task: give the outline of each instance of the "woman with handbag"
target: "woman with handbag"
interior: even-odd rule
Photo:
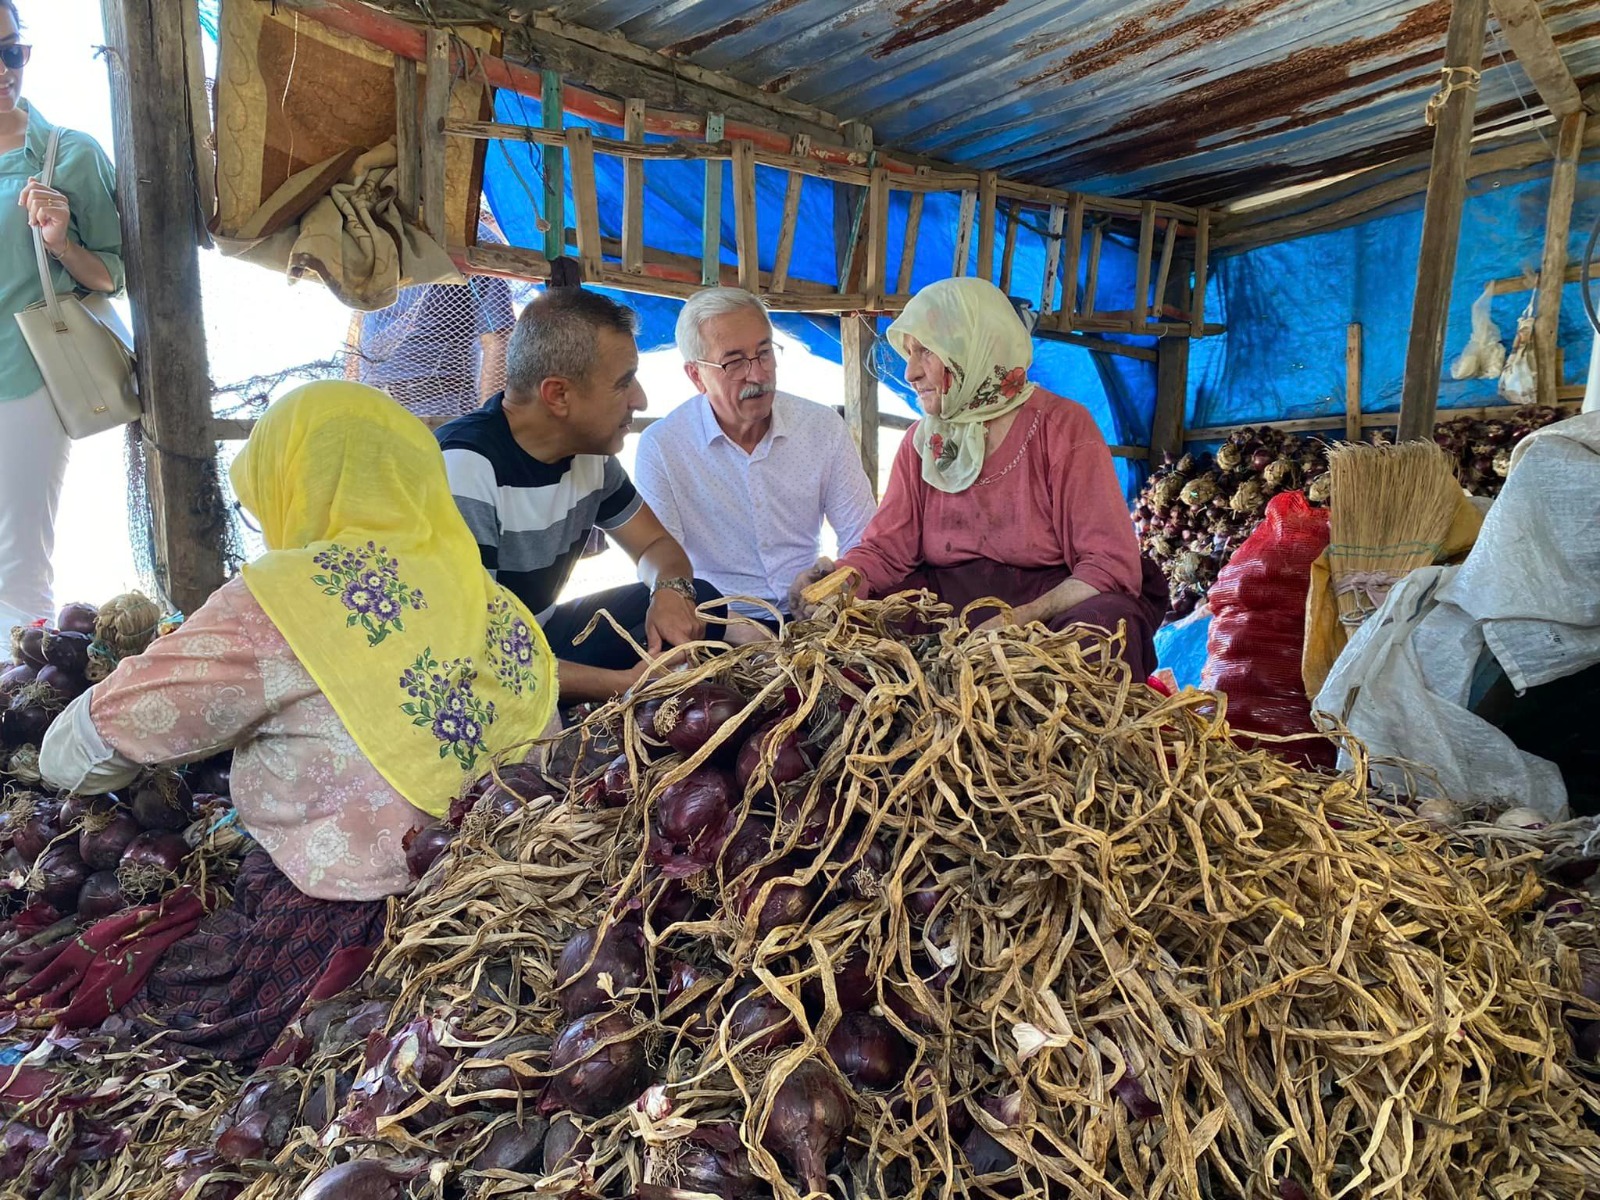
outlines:
[[[55,293],[118,293],[124,285],[124,273],[113,169],[95,140],[77,131],[56,130],[22,99],[22,82],[32,48],[23,42],[15,0],[0,0],[0,367],[0,443],[7,451],[0,472],[0,632],[50,613],[54,525],[70,442],[15,316],[46,299],[35,247],[35,230],[41,238]],[[50,166],[54,168],[49,187],[41,182]],[[54,161],[48,162],[53,139],[58,141]]]

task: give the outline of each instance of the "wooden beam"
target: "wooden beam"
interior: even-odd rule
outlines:
[[[754,146],[746,141],[735,141],[732,168],[734,192],[737,269],[740,286],[753,293],[758,291],[760,274]]]
[[[1096,310],[1098,278],[1104,231],[1104,224],[1096,222],[1091,233],[1090,240],[1089,256],[1081,308],[1083,319],[1093,318]],[[1078,319],[1073,318],[1074,325]]]
[[[421,214],[423,228],[441,245],[446,245],[446,162],[444,125],[448,117],[452,83],[450,36],[444,30],[429,30],[423,109],[419,133]]]
[[[563,152],[559,145],[545,145],[542,156],[544,190],[542,214],[546,223],[544,252],[546,258],[552,261],[566,253],[565,170]],[[559,74],[545,69],[541,74],[541,124],[547,133],[561,138],[565,126],[563,105],[561,101],[562,87]]]
[[[420,222],[421,172],[421,131],[417,63],[397,56],[394,62],[396,112],[397,186],[396,203],[405,219],[415,223]]]
[[[1538,0],[1491,0],[1491,6],[1505,40],[1532,82],[1540,97],[1557,118],[1581,111],[1582,105],[1579,90],[1539,10]]]
[[[866,203],[866,187],[834,182],[834,242],[840,294],[853,293],[859,289],[863,268],[856,251],[861,239],[862,214]],[[861,154],[864,161],[873,154],[874,140],[871,127],[854,121],[843,127],[846,145]]]
[[[998,175],[992,171],[981,171],[979,177],[978,206],[978,249],[977,276],[992,283],[994,279],[994,256]]]
[[[1491,294],[1496,296],[1508,295],[1533,291],[1539,286],[1539,274],[1531,271],[1521,276],[1507,277],[1493,280],[1487,286]],[[1568,284],[1582,281],[1582,265],[1570,265],[1564,273],[1564,281]],[[1600,259],[1590,264],[1589,276],[1591,279],[1600,278]]]
[[[1304,433],[1336,430],[1345,424],[1346,418],[1342,412],[1318,417],[1270,421],[1258,421],[1187,430],[1185,437],[1187,442],[1220,441],[1241,430],[1267,428],[1292,433]],[[1511,403],[1484,406],[1438,409],[1435,422],[1440,423],[1465,417],[1476,420],[1505,417],[1525,406]],[[1400,416],[1397,412],[1362,413],[1360,423],[1363,430],[1397,427]],[[1562,396],[1554,406],[1564,413],[1577,412],[1580,405],[1579,398]],[[1581,387],[1573,390],[1582,393]]]
[[[717,286],[721,277],[721,216],[723,185],[723,170],[721,160],[708,160],[705,166],[705,176],[702,221],[702,286]],[[711,113],[706,117],[706,141],[711,142],[721,141],[724,134],[724,119],[721,114]]]
[[[1074,196],[1067,209],[1067,221],[1064,238],[1064,267],[1062,273],[1062,297],[1060,310],[1070,325],[1078,310],[1079,285],[1078,278],[1082,249],[1085,204],[1083,196]],[[1052,232],[1060,229],[1059,225],[1052,224]]]
[[[1445,335],[1463,210],[1477,88],[1472,82],[1481,68],[1488,0],[1454,0],[1445,52],[1447,94],[1438,110],[1429,183],[1424,211],[1418,271],[1403,382],[1399,441],[1425,439],[1431,436],[1438,397]]]
[[[1559,359],[1559,319],[1568,261],[1567,251],[1577,180],[1578,165],[1587,114],[1580,108],[1562,118],[1546,215],[1545,236],[1535,311],[1534,339],[1537,395],[1539,404],[1553,404],[1556,390],[1562,383]]]
[[[865,267],[863,286],[870,299],[869,306],[875,310],[882,307],[884,294],[888,290],[887,271],[889,189],[887,170],[877,167],[872,173],[868,194],[865,219],[867,225]]]
[[[1429,156],[1419,154],[1362,171],[1349,178],[1288,200],[1226,215],[1221,225],[1212,229],[1214,246],[1231,251],[1246,250],[1356,223],[1395,203],[1426,191]],[[1479,147],[1468,162],[1467,179],[1526,169],[1550,161],[1548,142],[1536,135],[1510,144]],[[1600,146],[1600,123],[1590,127],[1583,145],[1587,152]]]
[[[1153,348],[1117,342],[1089,334],[1066,332],[1058,328],[1050,328],[1042,320],[1033,333],[1035,337],[1077,346],[1086,350],[1153,363],[1158,361],[1157,351]],[[1058,320],[1064,320],[1064,314],[1058,314]]]
[[[1211,210],[1202,208],[1198,220],[1194,248],[1193,282],[1190,305],[1191,321],[1189,337],[1205,337],[1205,325],[1204,318],[1209,268]]]
[[[1157,462],[1167,453],[1180,454],[1184,438],[1183,430],[1187,395],[1187,378],[1190,353],[1190,339],[1186,337],[1162,338],[1157,344],[1156,404],[1152,421],[1150,461]]]
[[[924,192],[914,192],[909,198],[901,255],[894,285],[895,293],[910,293],[914,272],[916,251],[925,199]]]
[[[1167,295],[1176,245],[1177,232],[1178,226],[1174,223],[1169,223],[1164,234],[1160,263],[1153,292],[1157,304],[1165,303]],[[1189,271],[1184,272],[1182,293],[1186,296],[1189,290]],[[1191,311],[1186,299],[1181,311],[1187,314]]]
[[[1363,331],[1360,323],[1352,323],[1347,326],[1346,382],[1346,440],[1353,443],[1362,439],[1362,410]]]
[[[1001,262],[998,286],[1002,292],[1010,293],[1012,282],[1013,266],[1020,225],[1020,206],[1011,202],[1006,209],[1005,230],[1001,256]]]
[[[600,278],[603,262],[592,134],[589,129],[577,126],[566,129],[567,152],[571,165],[573,201],[576,212],[578,253],[583,277],[587,282]]]
[[[622,224],[622,268],[633,274],[641,274],[643,263],[644,194],[645,190],[644,164],[642,160],[629,159],[624,162],[624,190]],[[629,98],[625,104],[624,136],[626,141],[643,143],[645,130],[645,101],[641,98]]]
[[[879,494],[878,432],[880,423],[877,377],[871,366],[877,338],[875,320],[870,314],[846,313],[841,315],[841,346],[844,371],[846,420],[875,496]]]
[[[185,72],[184,6],[157,0],[102,0],[101,9],[107,43],[123,247],[138,358],[137,373],[144,414],[141,425],[148,466],[156,586],[165,602],[186,613],[194,613],[223,581],[227,509],[220,490],[211,425],[211,390],[204,338],[195,334],[205,327],[199,275],[193,128],[187,88],[152,86],[150,80],[182,80]]]
[[[1142,208],[1136,257],[1136,269],[1133,320],[1136,327],[1147,321],[1150,303],[1151,271],[1154,248],[1155,214],[1154,205],[1146,203]],[[1159,297],[1157,303],[1162,303]]]
[[[968,275],[971,240],[977,200],[976,191],[962,191],[951,273],[951,277],[963,277]]]
[[[782,293],[787,285],[788,272],[797,231],[804,176],[795,172],[789,172],[787,179],[786,190],[772,275],[771,289],[775,292]],[[807,134],[796,135],[793,152],[797,156],[803,157],[809,151],[810,139]]]
[[[519,24],[506,31],[507,54],[610,95],[636,97],[657,108],[699,112],[718,111],[728,119],[781,129],[786,135],[801,133],[824,136],[837,133],[840,122],[823,111],[767,95],[728,77],[698,68],[685,60],[675,60],[631,43],[618,34],[596,32],[539,15],[519,14]]]

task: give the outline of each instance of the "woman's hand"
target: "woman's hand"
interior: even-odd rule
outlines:
[[[69,246],[68,233],[71,215],[69,198],[63,192],[44,186],[31,177],[20,194],[19,203],[27,209],[29,225],[40,230],[47,251],[58,258]]]

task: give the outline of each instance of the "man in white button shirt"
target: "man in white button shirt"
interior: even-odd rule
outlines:
[[[646,429],[638,448],[633,480],[649,506],[688,554],[698,575],[729,597],[753,595],[787,612],[790,583],[818,559],[823,520],[834,530],[840,554],[857,543],[876,507],[872,490],[842,417],[832,409],[776,390],[777,347],[763,301],[745,290],[725,287],[702,290],[686,302],[675,329],[687,374],[701,393]],[[771,618],[766,610],[735,604],[749,617]]]

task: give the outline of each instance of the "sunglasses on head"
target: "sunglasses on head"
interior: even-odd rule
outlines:
[[[19,70],[29,62],[32,49],[31,45],[13,43],[0,46],[0,62],[9,70]]]

